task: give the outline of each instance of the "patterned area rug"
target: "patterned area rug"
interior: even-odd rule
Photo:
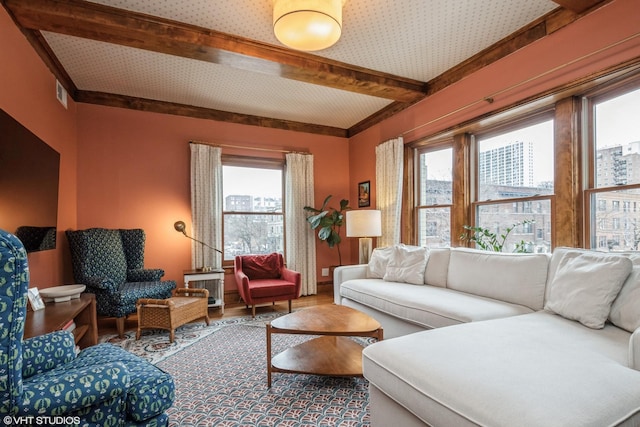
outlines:
[[[203,322],[186,325],[177,330],[174,344],[168,344],[168,333],[150,330],[136,343],[134,332],[123,341],[114,336],[102,338],[146,358],[173,376],[176,387],[176,400],[169,410],[170,426],[210,426],[233,427],[248,426],[309,427],[326,426],[369,427],[368,394],[368,382],[362,378],[325,377],[308,375],[273,373],[271,389],[267,388],[266,367],[266,338],[265,323],[285,313],[274,313],[260,316],[236,318],[212,322],[208,328]],[[310,336],[273,334],[272,349],[274,355],[291,346],[307,340]],[[362,345],[368,345],[365,339],[357,339]]]

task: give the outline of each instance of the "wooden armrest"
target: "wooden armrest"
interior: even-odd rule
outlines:
[[[136,306],[147,306],[149,305],[166,306],[172,309],[175,304],[174,302],[168,299],[139,299],[136,304]]]
[[[209,290],[202,288],[178,288],[177,290],[176,288],[174,294],[177,296],[184,296],[185,294],[189,294],[192,296],[196,296],[206,298],[208,298],[209,294]],[[196,294],[200,294],[201,295],[196,295]]]

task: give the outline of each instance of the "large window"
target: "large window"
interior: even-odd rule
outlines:
[[[589,225],[590,247],[605,250],[639,250],[640,244],[640,180],[640,91],[637,83],[634,87],[618,88],[609,92],[586,99],[587,120],[593,130],[591,134],[591,175],[587,192],[590,218]]]
[[[476,135],[477,158],[474,178],[476,183],[477,195],[473,204],[475,216],[475,226],[486,228],[498,235],[505,233],[508,228],[513,228],[503,250],[511,252],[518,246],[529,251],[544,252],[551,250],[551,224],[552,200],[554,189],[554,122],[549,114],[532,121],[484,134]]]
[[[284,249],[283,180],[283,165],[279,162],[272,163],[266,162],[261,162],[257,165],[247,163],[240,160],[223,160],[223,187],[224,247],[224,257],[227,261],[232,260],[236,255],[249,254],[263,254],[275,252],[283,253]]]
[[[417,188],[417,210],[416,214],[418,243],[421,246],[432,247],[449,246],[451,241],[451,208],[453,201],[452,170],[453,152],[451,147],[418,152],[417,159],[418,163],[417,168],[418,179]]]

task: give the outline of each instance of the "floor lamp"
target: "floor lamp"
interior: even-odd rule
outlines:
[[[205,265],[205,259],[204,248],[205,246],[221,254],[224,253],[223,252],[205,243],[190,236],[186,232],[186,224],[182,221],[178,221],[174,223],[174,229],[179,232],[180,232],[186,237],[202,245],[201,253],[202,259],[202,267],[198,270],[203,272],[207,272],[214,271],[214,268]]]
[[[368,264],[373,249],[372,242],[372,237],[377,237],[381,236],[381,210],[351,210],[346,212],[346,237],[359,237],[359,264]]]

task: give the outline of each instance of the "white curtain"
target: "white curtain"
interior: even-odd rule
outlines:
[[[303,206],[313,206],[314,202],[313,156],[307,154],[287,153],[286,158],[285,189],[286,239],[285,244],[287,259],[287,266],[293,270],[301,273],[301,295],[317,294],[315,236],[307,221]]]
[[[403,138],[399,137],[385,142],[376,147],[376,205],[377,209],[381,210],[382,228],[382,235],[377,241],[377,246],[382,247],[389,246],[400,243],[401,231],[401,211],[403,176]]]
[[[191,180],[192,236],[210,246],[221,250],[222,242],[222,218],[223,202],[221,148],[202,144],[191,143]],[[221,254],[196,242],[192,241],[192,268],[201,268],[204,258],[204,266],[220,268],[222,263]]]

